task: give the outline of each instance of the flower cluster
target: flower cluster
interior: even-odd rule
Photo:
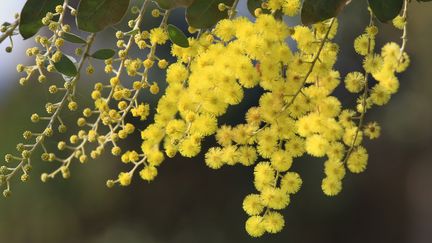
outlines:
[[[257,191],[245,196],[242,206],[248,217],[245,224],[246,231],[253,237],[280,232],[286,223],[281,211],[289,205],[292,196],[299,191],[303,182],[299,173],[293,171],[292,164],[306,155],[324,159],[321,189],[326,196],[335,196],[341,192],[343,180],[347,172],[360,173],[367,169],[368,153],[363,144],[363,139],[377,139],[381,128],[376,121],[366,122],[366,112],[376,106],[385,105],[400,86],[396,74],[405,71],[409,64],[409,57],[404,51],[406,43],[406,12],[393,21],[395,27],[405,30],[402,46],[392,42],[385,44],[378,52],[375,39],[379,31],[372,18],[364,32],[354,40],[354,49],[362,58],[362,70],[353,70],[344,77],[335,68],[340,47],[333,41],[338,31],[338,20],[334,18],[309,26],[298,25],[288,26],[280,16],[298,16],[301,2],[297,0],[268,0],[254,12],[255,20],[235,16],[236,0],[234,6],[218,5],[219,11],[229,11],[229,18],[221,20],[211,29],[191,30],[187,48],[172,43],[171,54],[177,60],[171,64],[157,55],[157,47],[166,44],[170,38],[167,25],[171,10],[151,9],[151,16],[162,19],[159,26],[146,30],[141,27],[145,13],[152,6],[150,0],[146,0],[140,8],[132,7],[133,19],[128,22],[129,30],[116,32],[117,57],[105,60],[104,72],[110,75],[109,80],[96,83],[91,93],[93,105],[82,109],[82,116],[75,121],[80,130],[69,137],[68,141],[58,141],[57,149],[68,155],[63,159],[45,148],[44,143],[57,129],[61,134],[68,129],[59,116],[65,107],[72,111],[79,110],[75,99],[76,85],[94,39],[94,34],[75,52],[79,58],[77,74],[66,79],[62,88],[54,84],[49,87],[49,93],[64,92],[61,101],[45,105],[48,116],[33,114],[30,119],[34,122],[48,120],[45,130],[39,133],[24,131],[24,138],[35,142],[16,146],[21,156],[6,155],[6,162],[19,161],[16,167],[0,167],[0,182],[6,183],[5,197],[10,194],[9,183],[13,175],[23,169],[22,180],[27,181],[31,156],[39,146],[43,149],[42,160],[61,162],[54,172],[41,174],[42,182],[61,174],[65,179],[70,176],[69,166],[75,158],[83,164],[90,158],[96,159],[107,149],[123,163],[131,166],[130,170],[120,172],[106,182],[108,187],[130,185],[136,173],[145,181],[153,181],[158,174],[158,168],[165,159],[180,155],[188,158],[197,156],[201,151],[204,138],[215,135],[217,144],[205,152],[205,164],[212,169],[236,165],[253,166],[253,183]],[[36,58],[35,64],[30,66],[18,65],[18,71],[27,73],[19,82],[23,85],[36,73],[40,82],[46,82],[45,72],[56,71],[56,64],[66,55],[61,51],[65,41],[61,36],[72,29],[62,21],[68,8],[73,16],[76,12],[65,0],[64,6],[58,6],[55,13],[49,13],[41,20],[53,33],[52,37],[37,36],[36,41],[42,46],[28,49],[27,54]],[[259,103],[244,114],[245,122],[234,125],[220,124],[219,119],[232,106],[242,102],[247,88],[260,91]],[[121,149],[120,142],[138,131],[128,119],[151,122],[140,133],[142,140],[141,150]],[[334,90],[342,85],[354,96],[356,107],[343,107]],[[150,80],[149,75],[152,69],[166,70],[166,83],[162,84]],[[157,95],[161,87],[166,86],[155,108],[141,99],[143,94]],[[131,51],[134,47],[141,53],[146,53],[145,59]],[[89,75],[95,71],[89,64],[86,69]]]

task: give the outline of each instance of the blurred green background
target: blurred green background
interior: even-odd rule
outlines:
[[[135,178],[133,185],[125,188],[106,189],[105,180],[115,177],[121,168],[118,160],[109,156],[82,165],[77,163],[72,166],[72,176],[69,180],[58,179],[43,185],[39,178],[40,172],[56,169],[54,165],[37,160],[33,161],[34,170],[31,179],[27,184],[13,183],[13,196],[6,200],[0,198],[0,243],[49,243],[53,242],[73,243],[77,242],[106,243],[114,242],[175,243],[223,243],[251,242],[342,243],[372,242],[389,243],[432,243],[432,75],[432,27],[432,4],[420,4],[414,1],[409,5],[409,40],[407,49],[411,57],[412,64],[408,71],[401,75],[400,92],[393,97],[389,105],[368,114],[366,119],[380,121],[384,133],[381,138],[366,144],[371,156],[366,173],[358,175],[348,174],[344,181],[344,189],[339,196],[332,198],[325,197],[320,189],[323,161],[309,158],[296,159],[294,169],[302,175],[304,184],[300,192],[292,198],[290,207],[283,211],[286,221],[286,226],[282,233],[251,239],[244,230],[244,222],[247,218],[241,207],[244,196],[254,191],[252,180],[252,169],[239,166],[224,168],[218,171],[213,171],[205,166],[202,155],[195,159],[183,159],[178,157],[164,162],[155,181],[149,184]],[[21,132],[35,127],[28,118],[33,112],[43,113],[43,105],[48,101],[52,101],[46,90],[49,85],[41,85],[34,81],[26,87],[19,87],[15,66],[19,63],[32,63],[31,59],[25,57],[24,50],[34,44],[33,40],[23,41],[16,37],[13,54],[4,53],[7,42],[0,44],[0,154],[13,152],[16,144],[21,141]],[[352,42],[368,22],[365,1],[354,1],[340,15],[340,27],[337,41],[341,46],[341,53],[337,66],[343,75],[350,71],[360,69],[360,58],[354,53]],[[25,0],[3,0],[0,4],[0,22],[11,21],[15,12],[19,12]],[[94,82],[108,79],[103,73],[89,77],[84,75],[81,82],[80,100],[87,100]],[[400,32],[388,25],[381,25],[379,37],[380,45],[390,40],[399,42]],[[115,41],[112,37],[115,30],[111,29],[99,37],[97,47],[111,47]],[[241,105],[231,109],[231,114],[244,111],[247,106],[256,102],[256,94],[252,91],[249,98]],[[177,10],[169,20],[186,29],[181,10]],[[352,103],[354,98],[341,89],[337,95],[343,98],[346,103]],[[232,115],[222,118],[226,122],[241,122],[242,118]],[[248,15],[244,1],[240,2],[240,15]],[[164,77],[155,73],[152,77],[162,83]],[[156,20],[147,17],[145,24],[154,25]],[[61,83],[60,77],[52,76],[52,83]],[[134,138],[129,146],[139,145],[139,138]],[[76,116],[68,112],[64,117],[72,119]],[[98,69],[102,65],[93,63]],[[167,54],[166,48],[162,53]]]

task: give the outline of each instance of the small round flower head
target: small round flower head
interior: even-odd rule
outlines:
[[[278,150],[272,155],[271,160],[272,165],[277,171],[282,172],[286,171],[291,167],[292,163],[292,158],[289,152],[287,151],[282,150]]]
[[[121,148],[117,146],[115,146],[111,149],[111,153],[115,156],[119,156],[121,153]]]
[[[248,218],[245,224],[245,228],[248,234],[253,237],[258,237],[262,236],[265,232],[266,231],[264,226],[263,219],[261,216],[252,216]]]
[[[270,208],[279,210],[284,208],[289,204],[290,200],[289,196],[284,190],[277,188],[270,187],[266,187],[262,190],[261,194],[262,204]]]
[[[201,148],[201,144],[196,142],[195,139],[191,138],[184,139],[180,144],[179,149],[180,154],[181,154],[186,157],[193,157],[197,155],[200,152]]]
[[[366,34],[362,34],[364,35],[361,35],[355,39],[354,44],[355,51],[359,54],[363,56],[366,56],[368,53],[369,55],[370,50],[373,50],[375,45],[375,41],[373,37],[372,39],[371,36]]]
[[[288,172],[282,177],[281,182],[281,190],[289,194],[294,194],[298,192],[299,191],[302,184],[303,183],[301,178],[298,173],[292,172]]]
[[[121,172],[118,176],[118,180],[121,186],[129,186],[131,184],[132,178],[132,177],[131,173],[127,172]]]
[[[351,153],[348,159],[347,164],[348,169],[353,173],[359,173],[363,172],[366,168],[368,159],[368,155],[366,149],[360,146],[359,146]]]
[[[218,169],[222,167],[224,163],[222,160],[223,152],[221,149],[222,148],[214,147],[209,149],[205,156],[205,162],[207,166],[213,169]]]
[[[344,165],[342,162],[333,160],[327,160],[329,161],[325,162],[324,173],[325,171],[326,176],[336,178],[340,180],[342,180],[344,177],[346,172],[345,169]]]
[[[249,215],[253,216],[254,215],[259,215],[264,210],[264,206],[262,203],[260,195],[256,194],[250,194],[246,196],[243,202],[243,208],[245,212]]]
[[[330,196],[334,196],[338,194],[339,194],[342,189],[342,183],[338,178],[334,177],[327,177],[323,179],[321,187],[325,195]]]
[[[165,44],[168,39],[168,34],[165,29],[158,27],[160,28],[155,28],[150,31],[150,41],[152,44],[156,44],[160,45]]]
[[[352,127],[345,130],[345,132],[343,136],[343,142],[348,146],[357,146],[362,143],[363,137],[363,132],[361,131],[356,127]]]
[[[162,163],[165,158],[163,153],[159,150],[152,150],[151,152],[147,154],[147,161],[148,161],[150,165],[154,166],[158,166]]]
[[[153,94],[158,94],[160,89],[159,88],[158,84],[155,82],[150,86],[150,93]]]
[[[154,9],[151,11],[151,15],[154,17],[159,17],[160,16],[160,12],[159,9]]]
[[[374,86],[371,92],[371,99],[373,103],[379,106],[380,106],[384,105],[388,103],[391,97],[391,95],[386,88],[379,84]]]
[[[382,69],[383,65],[383,60],[381,56],[376,54],[367,54],[363,62],[363,66],[367,73],[375,74],[377,73]]]
[[[367,124],[365,128],[364,127],[364,132],[365,136],[366,136],[370,139],[375,139],[379,137],[381,132],[381,128],[377,122],[372,122],[368,124]]]
[[[284,218],[283,217],[280,213],[272,211],[269,211],[263,218],[263,222],[265,230],[269,233],[276,233],[280,232],[283,228],[285,224]]]
[[[141,172],[139,173],[142,179],[150,182],[151,181],[156,177],[158,173],[156,167],[152,166],[146,166],[143,170],[139,171]]]
[[[348,91],[352,93],[357,93],[363,90],[365,83],[365,78],[363,74],[359,72],[352,72],[348,73],[345,79],[345,86]]]
[[[168,64],[168,62],[164,59],[162,59],[158,61],[158,66],[160,69],[164,69],[167,68]]]
[[[293,16],[297,15],[300,9],[301,5],[301,1],[299,0],[286,0],[284,1],[283,2],[282,9],[284,14],[288,16]]]
[[[329,142],[326,139],[319,135],[314,135],[312,136],[307,138],[306,141],[306,151],[311,155],[317,157],[321,157],[325,155],[327,150],[329,146]]]
[[[261,162],[257,164],[254,169],[254,173],[255,181],[259,183],[257,184],[261,184],[264,185],[272,183],[274,180],[275,175],[275,171],[272,167],[270,163],[266,162]],[[262,189],[264,188],[260,188],[258,189]]]
[[[69,110],[74,111],[76,111],[78,108],[78,104],[74,101],[70,101],[68,104],[68,106]]]
[[[399,15],[395,17],[392,21],[393,25],[397,28],[400,29],[404,29],[404,28],[406,24],[406,17],[404,17]]]

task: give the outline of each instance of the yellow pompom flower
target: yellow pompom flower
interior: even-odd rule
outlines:
[[[255,186],[256,186],[258,190],[260,190],[264,189],[264,187],[269,185],[274,182],[275,174],[275,170],[274,170],[269,162],[260,162],[255,166],[254,171],[254,178]]]
[[[272,211],[269,212],[263,216],[263,222],[265,230],[269,233],[276,233],[280,232],[283,228],[285,224],[284,218],[283,217],[280,213]]]
[[[285,0],[268,0],[267,3],[268,8],[274,11],[281,9],[282,5],[284,1]]]
[[[179,151],[182,156],[191,158],[192,157],[196,156],[200,151],[201,149],[201,144],[194,139],[193,137],[190,137],[183,140],[182,141],[179,146]]]
[[[373,50],[375,45],[375,42],[373,38],[366,34],[362,34],[364,35],[361,35],[355,39],[354,44],[355,51],[359,54],[365,56],[369,54],[370,50]]]
[[[302,138],[298,136],[295,136],[285,143],[285,150],[289,152],[292,157],[298,157],[302,156],[305,152],[305,140]]]
[[[342,160],[344,155],[345,155],[345,149],[346,151],[344,144],[339,142],[331,142],[329,148],[327,151],[327,155],[330,160],[337,160],[341,161]]]
[[[132,116],[135,117],[139,117],[141,121],[146,120],[148,116],[150,111],[150,107],[149,104],[146,104],[142,103],[136,107],[131,109]]]
[[[338,178],[334,177],[327,177],[323,179],[321,187],[325,195],[330,196],[334,196],[338,194],[339,194],[342,189],[342,183]]]
[[[128,172],[121,172],[118,176],[118,180],[121,186],[126,186],[130,185],[130,184],[132,180],[132,175]]]
[[[298,14],[301,6],[301,1],[299,0],[286,0],[283,2],[282,9],[284,14],[288,16],[294,16]]]
[[[333,177],[338,179],[341,180],[344,178],[346,172],[345,169],[344,165],[342,162],[333,160],[329,160],[325,162],[325,167],[324,171],[326,176],[329,177]]]
[[[390,93],[388,92],[386,88],[381,85],[377,84],[379,85],[375,85],[372,90],[371,93],[370,97],[373,103],[379,106],[381,106],[385,104],[387,104],[391,97]]]
[[[237,151],[238,161],[242,164],[246,166],[249,166],[254,164],[258,157],[257,153],[255,148],[251,146],[241,146]]]
[[[274,169],[280,172],[282,172],[286,171],[291,167],[292,163],[292,157],[291,157],[289,152],[282,150],[277,150],[271,157],[271,163]]]
[[[270,187],[265,187],[262,191],[260,196],[262,201],[263,205],[272,209],[276,209],[279,210],[284,208],[289,204],[290,200],[288,193],[281,189],[272,187],[268,186]]]
[[[400,29],[404,29],[404,28],[406,24],[406,18],[402,16],[399,15],[395,17],[392,21],[393,25],[397,28]]]
[[[237,147],[233,145],[225,147],[222,150],[222,158],[223,162],[229,165],[233,165],[238,162],[238,158]]]
[[[218,38],[219,38],[223,41],[227,42],[233,38],[236,31],[235,27],[232,22],[233,21],[228,19],[224,19],[220,21],[219,21],[214,30],[214,32]]]
[[[377,122],[372,122],[368,124],[367,124],[365,128],[364,127],[364,132],[365,136],[366,136],[370,139],[375,139],[379,137],[381,132],[381,128]]]
[[[260,216],[253,216],[249,217],[245,224],[245,228],[248,234],[253,237],[258,237],[262,236],[265,232],[266,231],[264,227],[263,220],[264,219]]]
[[[160,45],[165,44],[169,37],[168,38],[168,34],[166,30],[162,28],[158,27],[159,28],[155,28],[150,31],[150,41],[152,44],[156,44]]]
[[[368,159],[368,155],[366,149],[360,146],[359,146],[352,152],[348,159],[347,164],[348,169],[353,173],[359,173],[363,172],[366,168]]]
[[[184,82],[187,78],[188,76],[188,72],[186,68],[183,64],[179,63],[172,63],[168,68],[166,74],[166,81],[171,84],[172,83],[180,83]]]
[[[176,119],[169,121],[166,126],[166,134],[172,139],[181,139],[186,131],[187,127],[186,123],[182,120]]]
[[[146,166],[145,168],[141,170],[139,174],[143,180],[150,181],[154,180],[158,173],[156,167],[152,166]]]
[[[365,85],[365,78],[363,74],[359,72],[351,72],[349,73],[348,73],[345,79],[345,86],[348,91],[352,93],[357,93],[363,90],[363,89]]]
[[[393,62],[398,62],[401,55],[401,52],[400,47],[397,43],[393,42],[389,42],[382,47],[381,54],[386,62],[390,61]]]
[[[299,191],[302,184],[302,180],[298,173],[292,172],[287,172],[282,178],[280,183],[281,187],[282,188],[280,189],[289,194],[294,194],[298,192]]]
[[[365,58],[363,62],[363,67],[368,73],[375,74],[379,72],[383,66],[383,59],[380,55],[374,54],[368,54]]]
[[[356,127],[354,127],[346,129],[343,138],[343,142],[348,146],[356,146],[360,145],[363,139],[363,132],[361,131]]]
[[[262,204],[260,195],[256,194],[250,194],[246,196],[243,202],[243,208],[246,213],[251,216],[255,215],[259,215],[264,209],[264,205]]]
[[[225,146],[231,145],[233,137],[233,135],[231,127],[224,125],[217,130],[216,136],[216,140],[220,145]]]
[[[326,153],[327,150],[329,146],[329,142],[326,139],[319,135],[311,135],[313,136],[307,138],[306,141],[306,151],[311,155],[317,157],[323,157]]]
[[[152,149],[151,151],[146,153],[147,157],[147,160],[150,165],[154,166],[158,166],[163,162],[164,158],[164,156],[162,152],[157,149]]]
[[[217,119],[213,116],[205,114],[204,114],[194,118],[196,119],[192,122],[190,132],[196,134],[200,136],[208,136],[215,133],[217,129]]]

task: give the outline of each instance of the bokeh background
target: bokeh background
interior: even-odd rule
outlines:
[[[31,180],[26,184],[18,182],[13,184],[13,196],[6,200],[0,198],[0,243],[73,243],[78,242],[89,243],[141,243],[224,243],[252,242],[341,243],[373,242],[388,243],[432,243],[432,49],[431,45],[432,33],[432,4],[421,4],[414,1],[409,5],[409,40],[407,49],[412,59],[412,64],[409,70],[401,76],[400,92],[393,97],[389,105],[369,113],[366,119],[379,121],[383,129],[382,137],[366,144],[371,156],[367,172],[359,175],[348,174],[344,180],[344,189],[339,196],[332,198],[325,197],[320,189],[323,161],[310,158],[297,159],[293,169],[302,175],[304,184],[300,192],[292,198],[291,204],[283,213],[286,219],[286,226],[282,233],[251,239],[244,230],[244,222],[247,218],[241,207],[244,196],[254,191],[252,180],[252,168],[237,166],[214,171],[205,166],[202,155],[194,159],[177,158],[164,162],[155,181],[148,185],[136,177],[131,187],[109,189],[105,188],[105,181],[116,176],[122,165],[109,155],[83,165],[77,163],[72,166],[72,177],[67,180],[60,179],[44,184],[39,180],[40,172],[53,170],[55,165],[36,160],[33,163],[34,169]],[[7,42],[0,44],[0,154],[13,152],[16,144],[21,141],[21,134],[24,130],[37,128],[28,120],[31,114],[37,112],[42,113],[44,104],[52,99],[47,93],[47,85],[41,85],[34,81],[24,87],[18,87],[19,74],[14,70],[18,63],[32,63],[31,59],[24,56],[24,49],[35,44],[32,40],[24,41],[16,36],[13,54],[4,53]],[[340,30],[337,41],[341,46],[341,54],[337,66],[343,75],[360,67],[360,58],[354,53],[352,42],[368,22],[365,1],[353,1],[340,16]],[[14,12],[19,12],[25,0],[2,0],[0,4],[0,23],[12,20]],[[233,123],[241,122],[243,118],[233,115],[256,103],[256,92],[250,92],[247,100],[239,106],[231,108],[230,115],[224,117],[222,122]],[[108,79],[104,74],[82,77],[80,98],[87,101],[94,82]],[[390,40],[398,41],[401,34],[389,25],[380,25],[379,44]],[[112,37],[116,29],[110,29],[98,38],[97,47],[111,47],[115,41]],[[185,29],[182,9],[176,10],[170,21]],[[338,94],[347,104],[352,103],[354,98],[341,89]],[[248,16],[244,0],[240,4],[240,14]],[[159,72],[151,76],[162,84],[164,78]],[[139,138],[129,140],[128,146],[139,146]],[[143,22],[149,26],[156,24],[156,20],[149,17]],[[61,77],[51,76],[51,83],[61,83]],[[67,113],[63,118],[73,120],[75,115]],[[295,23],[298,19],[288,19],[285,21]],[[168,55],[165,47],[161,55]],[[122,30],[124,24],[115,27]],[[97,63],[93,63],[98,68],[102,67]],[[136,124],[142,129],[144,124]]]

